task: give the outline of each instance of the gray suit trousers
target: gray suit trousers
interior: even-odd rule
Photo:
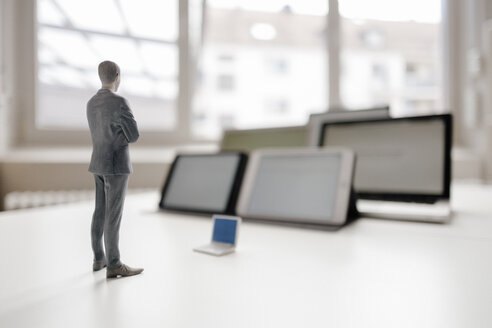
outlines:
[[[118,242],[119,244],[119,232],[129,175],[128,174],[116,175],[100,175],[94,174],[96,194],[94,215],[92,219],[91,232],[92,245],[95,261],[104,261],[107,256],[108,265],[108,269],[114,269],[121,266],[120,256]],[[104,247],[103,246],[103,235],[104,237]]]

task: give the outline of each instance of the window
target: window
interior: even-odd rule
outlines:
[[[395,116],[432,113],[442,108],[441,70],[441,0],[375,0],[370,2],[362,0],[141,0],[37,0],[38,74],[36,128],[49,130],[45,135],[55,135],[57,130],[86,130],[85,104],[98,88],[97,63],[110,58],[121,65],[122,71],[121,94],[129,99],[142,130],[150,131],[156,144],[165,140],[182,143],[192,141],[217,140],[224,128],[256,128],[306,124],[309,114],[327,110],[330,106],[356,109],[389,104]],[[328,41],[334,57],[328,55]],[[329,13],[333,19],[327,27]],[[328,12],[329,2],[334,9]],[[335,68],[330,71],[328,63]]]
[[[230,75],[223,74],[218,76],[218,83],[217,83],[219,91],[230,91],[234,90],[234,77],[231,75]]]
[[[222,54],[218,56],[218,60],[221,62],[226,63],[232,63],[234,61],[234,57],[231,55]]]
[[[341,73],[340,82],[341,98],[344,105],[349,108],[364,108],[389,103],[393,115],[398,116],[430,113],[441,110],[442,105],[441,74],[442,61],[440,60],[441,42],[440,34],[441,22],[441,0],[376,0],[372,1],[358,0],[339,0],[339,5],[341,20],[341,58],[344,69]]]
[[[36,126],[41,129],[88,129],[85,114],[85,104],[100,87],[97,71],[97,64],[105,59],[115,61],[121,68],[121,83],[119,93],[127,98],[137,117],[140,129],[160,131],[172,130],[177,125],[176,104],[178,89],[178,48],[176,43],[178,35],[178,0],[84,0],[37,0],[38,24],[38,102],[36,112]]]
[[[265,110],[264,112],[265,116],[271,115],[273,116],[281,114],[287,114],[289,110],[289,106],[288,102],[284,99],[279,98],[275,98],[273,99],[267,99],[264,106]]]
[[[288,64],[286,60],[282,58],[271,58],[266,60],[266,66],[267,72],[274,74],[282,75],[288,72]]]
[[[328,98],[326,35],[326,16],[328,12],[328,0],[283,0],[269,1],[235,0],[209,0],[206,4],[204,27],[204,39],[199,58],[200,82],[196,85],[191,125],[193,135],[200,138],[215,139],[219,137],[224,126],[231,128],[247,128],[271,126],[300,125],[307,122],[310,113],[327,110]],[[226,65],[223,60],[217,61],[224,53],[234,58],[234,65]]]

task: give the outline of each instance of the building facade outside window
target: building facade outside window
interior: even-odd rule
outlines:
[[[205,33],[198,66],[202,78],[196,88],[192,118],[192,134],[198,138],[217,139],[224,128],[252,128],[278,126],[298,125],[306,123],[310,113],[325,111],[328,105],[328,96],[326,30],[326,16],[328,12],[328,1],[322,0],[259,1],[241,0],[227,1],[213,0],[207,2],[204,27]],[[214,78],[217,74],[234,76],[234,92],[226,88],[215,88]],[[233,64],[213,60],[223,53],[230,54],[234,59]]]
[[[341,100],[348,109],[366,108],[386,104],[390,105],[393,116],[406,116],[442,112],[442,92],[441,19],[441,0],[418,0],[414,1],[396,0],[377,0],[373,1],[355,0],[338,0],[341,18],[341,59],[344,69],[341,75]]]

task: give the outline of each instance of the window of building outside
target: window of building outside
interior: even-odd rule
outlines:
[[[173,129],[177,125],[176,104],[178,89],[178,0],[83,0],[37,0],[38,35],[38,101],[35,118],[37,127],[41,129],[87,129],[85,106],[88,100],[100,87],[97,71],[98,63],[104,60],[113,60],[122,68],[119,94],[127,97],[142,130],[164,131]]]
[[[345,107],[352,109],[366,108],[383,104],[389,104],[393,115],[398,116],[418,115],[442,111],[441,57],[441,0],[375,0],[371,1],[361,0],[339,0],[341,35],[341,62],[343,67],[340,78],[341,99]]]
[[[198,61],[198,71],[192,112],[191,131],[196,138],[218,139],[223,129],[238,128],[254,128],[306,124],[310,113],[325,111],[328,106],[328,56],[326,48],[326,16],[328,12],[328,0],[208,0],[205,10],[204,37]]]
[[[234,89],[234,76],[227,74],[220,74],[218,77],[217,82],[218,90],[222,92],[233,91]]]

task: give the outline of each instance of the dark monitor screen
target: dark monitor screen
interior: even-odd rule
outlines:
[[[221,153],[217,154],[187,155],[178,155],[171,166],[168,176],[163,189],[160,207],[164,209],[177,210],[207,213],[233,213],[246,162],[246,155],[239,153]]]
[[[320,146],[343,146],[353,149],[357,155],[354,182],[354,189],[361,198],[368,198],[425,202],[432,202],[442,198],[449,198],[451,162],[451,140],[452,118],[450,114],[390,119],[382,119],[360,122],[326,123],[323,127],[320,140]]]

